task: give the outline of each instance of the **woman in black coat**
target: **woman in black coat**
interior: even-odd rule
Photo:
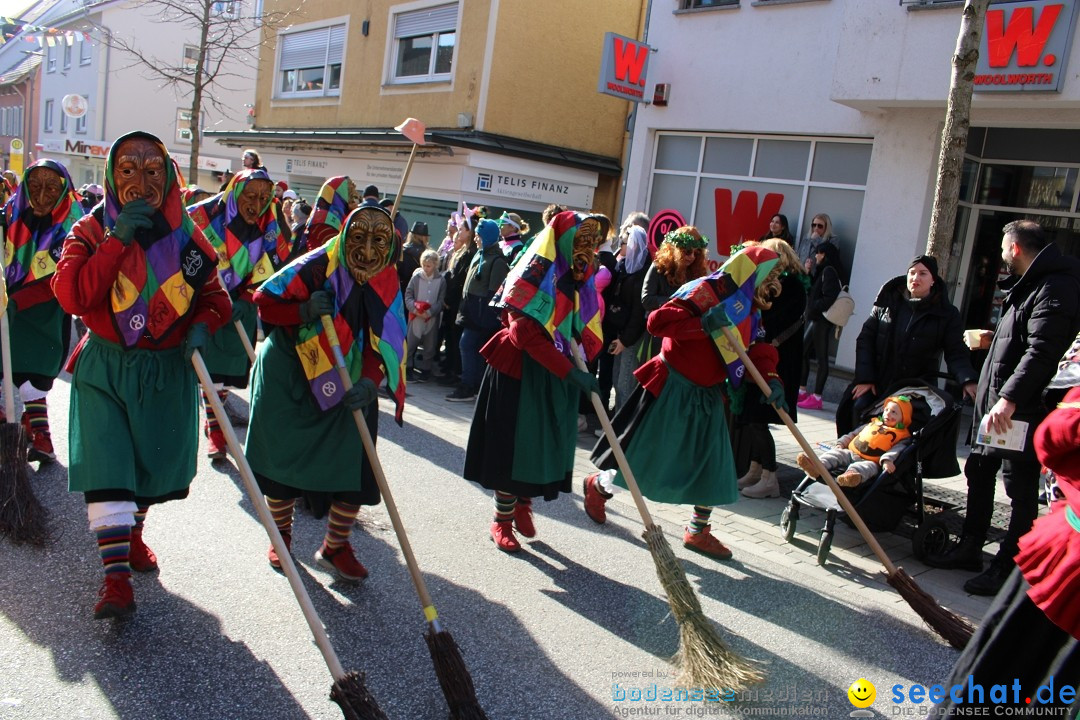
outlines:
[[[822,395],[830,370],[830,350],[833,343],[836,327],[824,317],[824,312],[832,306],[843,287],[843,273],[837,246],[830,241],[823,241],[816,248],[812,282],[807,303],[807,324],[805,332],[798,407],[806,409],[822,409]],[[817,361],[817,372],[813,394],[807,392],[807,383],[809,376],[809,359],[812,352]]]
[[[974,398],[978,375],[971,365],[970,352],[963,340],[963,324],[958,310],[951,303],[945,291],[945,283],[937,274],[937,262],[932,256],[917,256],[910,265],[907,274],[891,279],[882,286],[856,341],[856,356],[854,380],[842,397],[836,416],[838,438],[862,423],[861,416],[895,382],[906,379],[920,379],[936,387],[939,359],[943,352],[948,371],[968,396]]]
[[[788,242],[775,238],[760,242],[762,246],[774,251],[779,255],[781,293],[773,299],[771,307],[762,311],[761,319],[766,341],[776,346],[779,357],[776,370],[785,388],[785,397],[792,421],[797,419],[796,403],[798,383],[802,367],[804,318],[810,281],[797,254]],[[760,390],[752,383],[744,382],[745,393],[741,410],[734,418],[736,445],[751,460],[749,471],[738,480],[738,486],[744,496],[754,498],[777,497],[779,493],[775,444],[768,425],[782,422],[772,406],[764,403]]]

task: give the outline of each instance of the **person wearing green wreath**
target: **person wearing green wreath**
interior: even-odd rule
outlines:
[[[570,493],[577,434],[577,414],[582,395],[598,391],[597,377],[574,366],[572,343],[578,343],[587,359],[593,359],[603,348],[599,298],[594,279],[597,266],[596,251],[611,230],[607,217],[566,211],[555,215],[517,260],[492,303],[500,309],[503,326],[480,350],[489,364],[481,382],[470,431],[463,476],[494,492],[495,514],[488,533],[498,549],[508,553],[522,550],[513,529],[529,539],[537,534],[532,514],[532,498],[556,499],[560,493]]]
[[[27,168],[13,196],[3,211],[6,289],[8,294],[7,311],[10,330],[12,380],[24,403],[24,412],[21,419],[29,440],[28,456],[31,461],[52,462],[55,456],[48,420],[46,397],[61,369],[69,348],[71,330],[70,317],[60,306],[51,287],[51,281],[67,234],[83,213],[66,168],[53,160],[41,160]],[[0,422],[6,421],[0,403]]]
[[[66,369],[72,373],[69,415],[69,490],[85,493],[91,530],[95,532],[106,575],[94,611],[94,618],[121,618],[136,610],[130,571],[155,571],[158,559],[143,540],[143,523],[150,505],[186,497],[196,469],[198,397],[191,359],[195,349],[205,349],[211,335],[231,320],[231,304],[217,276],[215,250],[188,216],[180,198],[177,167],[158,137],[135,131],[115,140],[105,163],[105,200],[72,226],[51,284],[63,310],[81,316],[89,331],[79,342]]]
[[[752,362],[768,380],[771,393],[760,400],[786,410],[783,387],[776,372],[777,349],[765,341],[759,313],[780,290],[777,253],[761,246],[741,250],[711,274],[682,285],[669,301],[648,316],[648,333],[663,339],[661,353],[634,372],[640,384],[611,422],[643,495],[658,502],[694,505],[691,520],[684,532],[684,547],[718,559],[729,559],[733,553],[711,533],[710,520],[713,506],[733,503],[738,499],[737,478],[724,407],[730,403],[736,413],[744,395],[743,376],[746,370],[735,354],[724,350],[723,328],[729,328],[740,338]],[[606,471],[588,476],[585,481],[585,511],[595,522],[603,522],[605,500],[611,497],[612,485],[627,486],[606,438],[602,438],[592,452],[593,463]],[[663,240],[705,254],[708,241],[691,225],[671,231]]]
[[[258,286],[284,265],[291,251],[291,231],[279,217],[274,204],[274,185],[265,169],[244,169],[233,176],[224,191],[187,209],[195,224],[215,247],[221,280],[233,303],[233,320],[241,323],[250,343],[254,348],[256,337],[256,310],[251,298]],[[226,401],[229,388],[243,389],[248,386],[250,359],[234,322],[213,335],[203,356],[222,403]],[[206,416],[203,431],[208,440],[207,456],[213,460],[226,457],[226,440],[203,389],[203,400]]]
[[[377,438],[378,420],[377,389],[384,377],[397,406],[395,418],[400,425],[405,393],[405,321],[400,286],[394,264],[400,246],[389,213],[378,205],[366,204],[348,214],[335,238],[290,263],[264,283],[252,296],[268,335],[260,346],[252,372],[250,421],[244,451],[286,545],[291,548],[295,500],[303,495],[318,518],[328,511],[327,533],[315,557],[317,564],[347,581],[361,581],[369,572],[357,559],[348,538],[361,505],[376,505],[382,499],[354,419],[354,410],[361,410],[373,441]],[[345,391],[336,367],[335,356],[321,320],[330,315],[353,387]],[[280,569],[280,558],[272,547],[267,555],[272,568]]]

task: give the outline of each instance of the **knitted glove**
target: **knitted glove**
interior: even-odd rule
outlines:
[[[363,377],[344,394],[343,401],[350,411],[362,410],[376,400],[378,396],[378,390],[374,382],[369,378]]]
[[[325,315],[332,315],[334,310],[334,298],[328,291],[318,290],[311,293],[310,298],[301,304],[299,309],[301,321],[307,323],[319,320],[320,316]]]
[[[124,246],[130,246],[138,229],[150,229],[153,224],[151,217],[156,210],[140,197],[123,205],[116,219],[110,234],[118,238]]]
[[[702,316],[702,324],[705,331],[711,334],[718,332],[721,328],[734,326],[721,305],[716,305]]]
[[[581,390],[584,394],[599,393],[599,384],[597,378],[590,373],[575,368],[566,376],[566,380]]]
[[[779,379],[772,379],[768,381],[770,392],[768,396],[761,395],[760,402],[772,405],[778,410],[782,410],[788,412],[789,409],[786,401],[783,384]]]
[[[182,347],[185,360],[190,362],[196,348],[203,352],[210,338],[210,333],[207,324],[200,322],[192,324],[189,328]]]

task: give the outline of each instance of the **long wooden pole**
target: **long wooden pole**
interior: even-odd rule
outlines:
[[[0,260],[0,292],[2,292],[3,306],[0,312],[0,351],[2,355],[4,406],[7,423],[15,423],[19,419],[15,417],[14,388],[10,350],[10,332],[8,318],[8,307],[10,300],[7,293],[6,274],[6,268]],[[6,240],[4,230],[0,227],[0,249],[4,248]]]
[[[391,212],[391,219],[396,218],[397,211],[402,198],[417,150],[418,145],[414,142],[401,179]],[[402,242],[405,242],[403,237]]]

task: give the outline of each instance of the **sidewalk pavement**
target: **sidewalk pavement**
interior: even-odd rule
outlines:
[[[772,426],[781,476],[781,497],[772,499],[740,499],[736,504],[715,508],[712,521],[714,533],[742,559],[750,563],[748,556],[765,558],[791,570],[804,584],[860,593],[878,603],[906,603],[886,582],[884,568],[856,530],[837,521],[829,562],[819,567],[816,558],[819,531],[824,522],[824,513],[804,508],[791,544],[785,541],[780,530],[780,516],[788,500],[784,487],[790,487],[803,477],[794,460],[801,448],[784,426]],[[910,538],[894,533],[876,533],[876,538],[893,563],[914,577],[918,584],[943,606],[978,623],[993,599],[966,594],[961,586],[974,573],[930,568],[914,557]],[[409,384],[405,420],[446,438],[454,438],[464,447],[473,413],[473,403],[447,402],[444,397],[454,389],[429,382]],[[798,426],[812,446],[835,439],[835,404],[827,403],[822,411],[799,410]],[[649,503],[649,510],[675,543],[681,541],[682,528],[690,517],[691,507]],[[575,471],[575,492],[580,492],[579,479],[596,470],[588,456],[596,440],[591,423],[588,430],[579,434]],[[629,492],[617,488],[615,497],[608,503],[608,512],[637,518],[638,514]],[[927,481],[929,485],[959,493],[961,498],[966,494],[966,480],[960,475],[951,479]],[[963,445],[965,433],[961,432],[958,454],[961,468],[968,451]],[[999,478],[997,498],[1006,497]],[[988,545],[985,552],[996,553],[996,545]]]

